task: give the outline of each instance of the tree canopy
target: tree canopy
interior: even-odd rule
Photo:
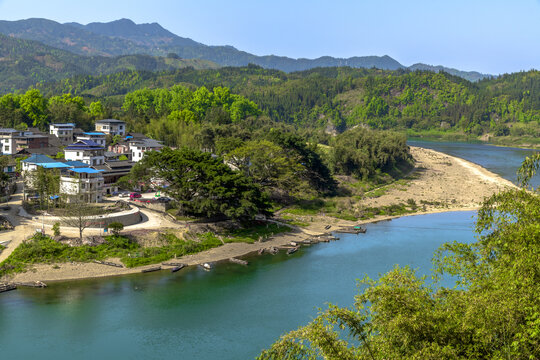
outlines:
[[[234,171],[223,163],[223,159],[198,150],[184,147],[176,150],[165,148],[159,152],[147,152],[143,160],[136,165],[133,174],[137,174],[136,179],[149,181],[155,177],[165,180],[168,186],[163,190],[176,201],[182,213],[189,215],[208,217],[224,216],[235,219],[245,220],[252,219],[259,214],[270,215],[270,205],[265,194],[250,178],[241,173]]]

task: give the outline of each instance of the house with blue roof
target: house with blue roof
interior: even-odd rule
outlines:
[[[64,163],[57,160],[58,159],[53,159],[45,155],[39,154],[33,154],[29,157],[21,161],[22,168],[23,172],[37,170],[38,167],[41,167],[49,169],[55,168],[60,169],[66,169],[71,167]]]
[[[102,201],[103,197],[103,189],[104,179],[102,175],[102,171],[87,167],[81,167],[77,168],[71,168],[61,175],[60,180],[60,194],[65,195],[67,202],[78,202],[97,203]]]
[[[80,161],[90,166],[101,165],[105,164],[105,159],[104,154],[105,148],[99,144],[91,140],[79,140],[74,143],[69,145],[64,148],[65,158],[68,161]]]
[[[106,134],[102,132],[85,132],[81,135],[79,135],[75,138],[78,140],[90,140],[95,142],[101,146],[104,147],[106,146]]]

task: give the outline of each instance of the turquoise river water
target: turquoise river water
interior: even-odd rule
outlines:
[[[54,283],[45,289],[22,289],[0,294],[0,358],[5,359],[164,359],[252,359],[282,334],[309,322],[327,302],[345,306],[350,306],[357,291],[356,280],[366,275],[376,277],[392,268],[396,264],[413,266],[421,274],[430,274],[432,254],[442,243],[455,240],[469,242],[475,240],[472,230],[474,212],[453,212],[407,217],[368,225],[366,235],[341,235],[339,241],[306,247],[289,256],[284,254],[251,258],[248,267],[226,263],[217,265],[210,273],[197,268],[184,269],[174,274],[163,272],[112,278]],[[430,147],[477,163],[512,180],[512,174],[528,152],[524,150],[488,147],[480,145],[414,142],[411,144]]]

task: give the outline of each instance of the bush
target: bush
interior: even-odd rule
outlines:
[[[55,237],[60,236],[61,232],[60,234],[60,224],[61,223],[58,222],[54,223],[54,224],[52,228],[53,233]]]
[[[113,222],[108,225],[108,230],[109,228],[112,233],[112,234],[117,235],[124,229],[124,225],[122,223],[118,222]]]

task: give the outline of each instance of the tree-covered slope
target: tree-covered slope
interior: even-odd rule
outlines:
[[[211,70],[180,69],[158,73],[128,72],[98,77],[76,77],[40,87],[47,96],[67,92],[89,97],[114,98],[141,88],[171,87],[176,84],[185,84],[194,87],[205,86],[210,89],[220,86],[225,86],[257,103],[261,109],[274,120],[300,126],[317,127],[331,126],[340,129],[357,125],[366,124],[374,128],[410,129],[414,131],[456,131],[476,136],[489,132],[495,135],[537,135],[537,125],[540,120],[540,76],[538,71],[523,72],[474,83],[443,72],[437,73],[426,71],[388,71],[373,69],[331,68],[319,68],[301,72],[289,73],[251,66],[240,68],[223,68]]]
[[[129,70],[138,70],[155,71],[170,70],[190,66],[196,68],[215,68],[219,65],[203,60],[184,60],[170,57],[163,58],[146,55],[127,55],[115,57],[91,56],[84,56],[78,55],[33,41],[14,38],[0,34],[0,93],[8,92],[26,88],[39,82],[57,80],[82,74],[91,74],[95,75],[108,74]]]

